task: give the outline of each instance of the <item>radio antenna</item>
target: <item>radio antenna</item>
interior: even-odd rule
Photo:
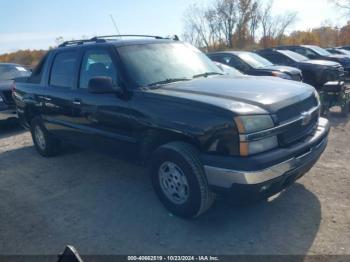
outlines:
[[[119,36],[120,35],[121,35],[117,25],[114,18],[112,14],[111,13],[110,17],[115,28]]]

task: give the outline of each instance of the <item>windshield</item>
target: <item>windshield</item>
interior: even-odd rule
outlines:
[[[273,66],[273,64],[269,61],[262,57],[254,53],[246,52],[242,53],[239,53],[237,54],[241,59],[254,68],[261,68],[269,66]]]
[[[30,71],[29,71],[23,67],[18,65],[0,65],[0,80],[4,81],[7,80],[12,80],[15,78],[22,77],[26,77],[30,75],[31,74]]]
[[[190,80],[199,76],[207,77],[213,74],[222,74],[219,68],[206,56],[200,51],[191,45],[182,43],[161,43],[157,44],[151,44],[135,45],[119,47],[118,50],[119,54],[124,63],[129,74],[136,84],[143,87],[151,85],[155,83],[165,83],[169,82]]]
[[[320,47],[316,46],[308,46],[308,48],[309,48],[318,54],[324,56],[331,56],[332,54],[326,50]]]
[[[283,54],[293,60],[297,62],[300,62],[309,60],[308,58],[302,55],[292,51],[286,50],[278,50],[279,53]]]

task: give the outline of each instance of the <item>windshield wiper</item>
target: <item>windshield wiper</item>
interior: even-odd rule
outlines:
[[[224,74],[217,72],[205,72],[207,73],[198,74],[193,76],[193,78],[207,77],[213,75],[224,75]]]
[[[161,85],[166,84],[177,82],[185,81],[189,81],[192,79],[186,78],[170,78],[160,81],[152,83],[147,85],[146,87],[152,87]]]

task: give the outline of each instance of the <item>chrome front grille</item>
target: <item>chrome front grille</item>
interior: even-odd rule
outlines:
[[[277,118],[281,124],[290,122],[291,123],[285,131],[278,136],[280,145],[283,146],[287,146],[299,140],[301,140],[316,131],[316,129],[319,117],[319,106],[316,98],[313,95],[308,98],[298,103],[292,105],[288,107],[282,109],[277,112]],[[295,121],[296,118],[299,121]]]

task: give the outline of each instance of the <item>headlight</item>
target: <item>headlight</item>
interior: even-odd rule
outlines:
[[[274,123],[270,115],[252,115],[250,116],[246,116],[236,117],[235,120],[238,130],[240,134],[244,134],[251,133],[267,129],[272,128],[274,127]]]
[[[275,126],[273,121],[270,115],[254,115],[250,116],[243,116],[235,118],[235,122],[238,130],[240,134],[240,156],[247,156],[256,154],[273,149],[278,147],[278,141],[277,136],[265,137],[258,140],[251,141],[247,141],[244,139],[245,135],[265,130],[273,128]]]
[[[4,102],[3,98],[0,96],[0,102]]]
[[[243,156],[247,156],[256,154],[270,150],[278,147],[278,141],[277,136],[274,136],[266,138],[260,140],[248,142],[241,142],[240,145],[240,155]]]
[[[273,74],[272,75],[276,77],[280,77],[280,78],[288,80],[292,80],[292,77],[285,73],[275,71],[271,73]]]

